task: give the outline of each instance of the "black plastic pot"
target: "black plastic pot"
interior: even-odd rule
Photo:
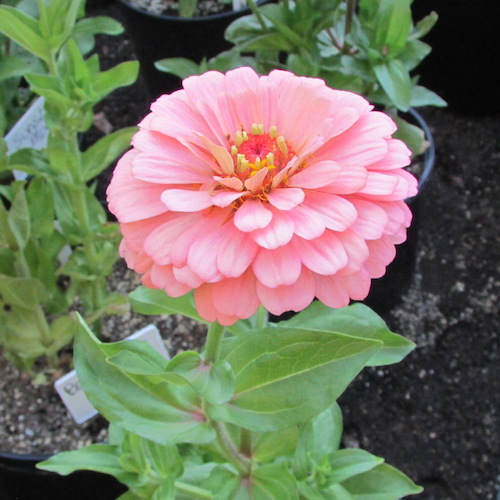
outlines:
[[[64,477],[54,473],[36,469],[35,464],[41,461],[47,459],[50,455],[23,455],[0,452],[0,500],[114,500],[126,491],[126,487],[120,483],[111,476],[90,471],[79,471]]]
[[[431,131],[422,116],[412,108],[409,112],[413,120],[424,132],[429,145],[422,158],[423,168],[419,177],[418,194],[407,201],[413,214],[412,224],[407,232],[407,240],[402,244],[396,247],[396,258],[388,267],[385,275],[381,278],[373,280],[369,295],[363,302],[382,315],[386,313],[399,303],[404,293],[408,290],[415,268],[417,253],[419,226],[419,208],[421,197],[425,190],[434,167],[435,159],[435,144]]]
[[[202,17],[184,18],[150,13],[135,7],[126,0],[119,0],[127,32],[133,42],[136,54],[141,66],[141,76],[144,78],[152,100],[162,94],[171,92],[180,88],[180,80],[174,76],[159,71],[154,67],[154,63],[162,58],[181,57],[200,62],[204,57],[208,59],[231,47],[230,43],[224,39],[224,32],[231,22],[244,15],[251,14],[248,8],[237,11],[231,11]]]

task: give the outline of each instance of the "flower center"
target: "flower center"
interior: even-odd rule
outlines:
[[[247,133],[245,130],[236,132],[234,140],[231,146],[231,154],[234,160],[236,173],[242,178],[252,177],[265,167],[270,171],[278,172],[286,165],[294,153],[286,142],[283,136],[277,134],[277,130],[276,126],[270,127],[269,132],[265,133],[263,124],[253,124],[251,133]]]

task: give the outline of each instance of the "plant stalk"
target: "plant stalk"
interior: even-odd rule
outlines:
[[[225,330],[225,327],[221,325],[216,321],[211,323],[208,330],[206,343],[205,346],[205,360],[207,364],[212,364],[216,362],[219,357]]]
[[[356,9],[356,0],[346,0],[346,16],[345,21],[344,42],[342,51],[344,54],[348,54],[350,50],[350,47],[346,40],[347,36],[350,34],[352,27],[354,14]]]
[[[261,13],[260,12],[258,7],[254,1],[255,0],[247,0],[249,8],[250,8],[252,12],[256,17],[259,23],[264,30],[268,30],[264,19]]]
[[[269,325],[268,324],[268,313],[266,309],[261,305],[260,305],[255,315],[255,324],[256,328],[260,329],[264,328]]]
[[[231,437],[228,433],[223,423],[214,420],[213,425],[217,433],[217,442],[226,459],[244,476],[250,476],[252,463],[250,459],[241,453],[236,446]]]
[[[175,481],[175,487],[177,492],[189,497],[193,498],[198,499],[210,500],[214,498],[212,494],[207,490],[194,486],[190,484],[179,481]]]

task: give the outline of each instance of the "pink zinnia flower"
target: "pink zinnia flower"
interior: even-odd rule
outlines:
[[[410,152],[402,142],[391,137],[397,127],[389,117],[374,110],[365,99],[352,93],[328,88],[323,81],[276,70],[260,78],[251,68],[241,68],[222,74],[214,71],[184,79],[183,89],[160,97],[152,106],[133,139],[133,148],[120,159],[108,190],[109,207],[120,222],[123,238],[120,251],[130,267],[142,274],[145,286],[162,289],[170,296],[180,296],[194,289],[195,304],[202,318],[228,325],[252,315],[260,304],[275,315],[304,308],[316,297],[331,307],[344,307],[351,299],[361,300],[368,294],[371,278],[380,278],[395,255],[395,245],[404,241],[412,214],[403,200],[417,193],[417,180],[402,168],[410,164]]]

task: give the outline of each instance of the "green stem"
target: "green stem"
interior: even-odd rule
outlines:
[[[239,451],[225,427],[223,423],[216,421],[212,424],[217,432],[217,443],[225,458],[244,476],[249,476],[251,472],[251,467],[252,463],[250,459],[245,456]]]
[[[206,343],[205,346],[205,360],[207,364],[213,364],[218,360],[220,353],[222,342],[224,336],[225,328],[216,321],[211,323],[208,330]]]
[[[249,6],[252,12],[256,17],[259,23],[263,29],[267,31],[267,27],[264,19],[262,15],[259,10],[258,6],[255,4],[254,0],[247,0]]]
[[[251,432],[247,429],[242,428],[241,431],[241,436],[240,449],[241,453],[247,457],[250,457],[252,453],[252,443]]]
[[[356,6],[356,0],[346,0],[346,11],[345,28],[344,37],[346,37],[351,31],[352,27],[352,23]]]
[[[44,347],[48,347],[52,344],[51,333],[48,323],[41,305],[38,305],[35,309],[35,316],[37,327],[37,329],[40,333],[41,337],[41,341]]]
[[[266,309],[261,305],[260,305],[255,315],[255,324],[256,328],[260,329],[264,328],[269,325],[268,324],[268,313]]]
[[[179,481],[175,481],[175,485],[177,492],[186,496],[197,499],[203,499],[210,500],[214,498],[211,492],[207,490],[194,486],[190,484]]]
[[[350,47],[345,38],[351,33],[353,19],[356,8],[356,0],[346,0],[346,16],[345,21],[344,42],[342,51],[345,55],[349,53]]]

